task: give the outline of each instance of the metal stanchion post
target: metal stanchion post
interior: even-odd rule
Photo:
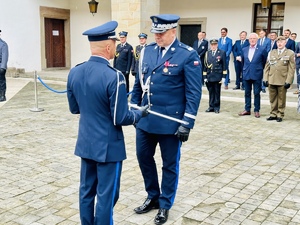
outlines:
[[[38,72],[34,71],[34,78],[35,94],[35,107],[30,109],[30,111],[35,112],[40,112],[45,110],[42,108],[38,108],[38,100],[37,85],[37,73]]]

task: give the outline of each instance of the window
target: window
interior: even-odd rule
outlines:
[[[272,3],[270,9],[263,9],[261,8],[261,4],[255,4],[254,7],[254,18],[253,31],[257,33],[258,33],[260,29],[264,29],[268,32],[266,33],[275,32],[279,35],[283,35],[283,29],[284,15],[285,3]]]

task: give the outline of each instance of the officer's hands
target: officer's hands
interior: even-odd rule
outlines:
[[[140,107],[139,111],[140,110],[142,114],[142,117],[144,117],[148,115],[149,114],[148,109],[149,109],[149,105],[144,106]]]
[[[290,88],[290,84],[289,83],[285,83],[284,86],[285,90],[286,89]]]
[[[207,78],[205,78],[204,81],[206,84],[208,82]]]
[[[263,81],[263,85],[266,87],[268,87],[268,83],[269,85],[268,81]]]
[[[180,125],[176,133],[175,134],[181,142],[183,142],[187,141],[189,136],[190,130],[191,129],[181,126]]]

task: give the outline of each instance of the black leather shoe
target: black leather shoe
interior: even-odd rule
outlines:
[[[209,108],[204,112],[214,112],[214,109]]]
[[[262,93],[266,93],[266,90],[264,89],[261,90]]]
[[[220,111],[218,110],[214,110],[214,112],[218,114]]]
[[[282,122],[282,118],[277,118],[276,122],[277,121],[278,122]]]
[[[169,210],[160,208],[156,216],[155,215],[154,223],[158,225],[163,224],[168,220],[168,216]]]
[[[138,214],[146,213],[153,209],[157,209],[159,208],[159,204],[158,200],[148,199],[146,199],[144,203],[140,206],[134,209],[134,211]]]
[[[241,87],[237,86],[232,89],[234,90],[239,90],[240,88]]]
[[[273,117],[271,116],[266,119],[268,121],[277,120],[277,117]]]

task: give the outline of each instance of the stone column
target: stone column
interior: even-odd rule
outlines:
[[[123,30],[128,32],[128,36],[127,41],[133,46],[138,45],[138,34],[142,32],[148,34],[148,43],[154,41],[153,35],[150,34],[151,23],[150,16],[159,14],[160,4],[160,0],[111,0],[111,6],[112,20],[118,21],[119,25],[117,29],[117,33]]]

